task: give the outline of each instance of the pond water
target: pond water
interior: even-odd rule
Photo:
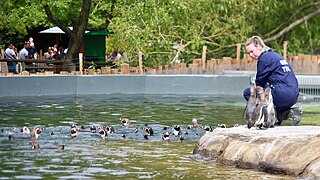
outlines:
[[[243,113],[245,103],[242,97],[170,95],[135,95],[114,94],[110,95],[60,96],[38,97],[9,97],[1,98],[0,109],[1,132],[0,137],[0,179],[38,179],[45,178],[78,179],[88,178],[101,179],[223,179],[295,179],[289,176],[273,175],[253,170],[239,169],[221,165],[209,159],[204,159],[191,154],[199,139],[205,132],[202,128],[186,129],[192,118],[197,118],[200,125],[209,125],[213,126],[224,123],[230,126],[237,124],[245,124]],[[20,127],[27,126],[31,129],[38,127],[44,128],[38,140],[32,140],[44,148],[36,149],[31,149],[31,140],[8,140],[9,135],[21,135]],[[180,125],[185,134],[183,142],[173,136],[169,142],[163,142],[162,137],[163,132],[172,130],[172,125]],[[97,126],[104,125],[111,125],[115,128],[116,134],[108,134],[104,140],[96,133],[92,133],[86,130],[93,125]],[[76,138],[70,138],[70,126],[72,122],[85,127],[85,131],[81,129]],[[143,129],[146,125],[154,129],[154,136],[149,136],[149,140],[144,140],[145,131]],[[123,127],[119,119],[124,117],[130,118],[132,125],[129,127]],[[65,145],[64,150],[46,149],[60,146]]]

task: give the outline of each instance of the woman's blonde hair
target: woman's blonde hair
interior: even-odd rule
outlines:
[[[265,45],[264,41],[258,36],[253,36],[249,38],[246,42],[245,46],[247,46],[251,44],[253,44],[255,46],[259,45],[263,48],[269,48],[269,47]]]

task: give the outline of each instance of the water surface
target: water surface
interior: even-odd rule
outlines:
[[[242,97],[170,95],[134,95],[114,94],[112,95],[60,96],[38,97],[8,97],[2,98],[0,104],[1,140],[0,153],[0,179],[41,179],[46,178],[79,179],[87,178],[102,179],[229,179],[289,179],[293,177],[278,175],[272,175],[252,170],[238,169],[221,165],[209,159],[203,159],[191,154],[199,139],[205,132],[202,128],[186,129],[192,118],[198,118],[200,126],[207,125],[215,126],[222,123],[231,126],[235,124],[245,124],[243,113],[245,103]],[[31,140],[9,140],[8,135],[21,135],[20,128],[27,125],[30,129],[43,126],[44,130],[35,142],[40,143],[41,147],[57,147],[65,144],[65,150],[47,149],[31,149]],[[117,134],[110,134],[104,139],[100,138],[98,134],[85,131],[92,125],[98,126],[103,125],[114,125]],[[172,131],[172,125],[180,125],[184,132],[188,132],[183,141],[176,137],[172,136],[170,142],[164,142],[161,138],[164,131]],[[69,134],[70,126],[73,122],[79,126],[83,125],[86,129],[78,134],[77,138],[71,138]],[[143,129],[146,125],[152,127],[155,132],[155,136],[149,136],[149,141],[143,138],[146,133]],[[124,117],[131,119],[132,127],[123,127],[118,119]],[[138,129],[138,133],[134,133],[134,129]]]

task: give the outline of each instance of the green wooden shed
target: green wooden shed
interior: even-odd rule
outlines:
[[[108,30],[100,30],[98,31],[91,31],[85,34],[84,43],[84,57],[85,61],[105,61],[106,45],[106,36],[113,33]]]

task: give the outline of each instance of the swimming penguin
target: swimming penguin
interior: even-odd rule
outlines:
[[[150,127],[145,127],[144,129],[148,134],[149,136],[153,136],[154,134],[154,132],[152,128]]]
[[[227,128],[229,127],[225,124],[218,124],[217,127],[223,128]]]
[[[43,130],[44,129],[38,127],[34,129],[33,130],[31,133],[31,139],[34,140],[38,139],[39,135]]]
[[[120,118],[121,123],[122,121],[123,126],[127,126],[126,127],[130,126],[131,123],[130,122],[129,118]]]
[[[30,129],[28,127],[24,126],[21,128],[21,132],[24,134],[30,134]]]
[[[77,127],[76,129],[75,127],[70,129],[70,134],[72,138],[77,137],[78,133]]]
[[[9,137],[7,137],[11,140],[22,139],[28,139],[35,140],[39,138],[39,134],[43,131],[42,128],[36,127],[38,128],[34,128],[33,131],[32,131],[30,136],[17,136],[9,135]]]
[[[96,129],[96,125],[95,127],[94,125],[90,127],[90,131],[93,133],[96,133],[97,127]]]
[[[179,138],[179,139],[181,143],[184,139],[184,136],[180,135]]]
[[[233,127],[239,127],[241,125],[238,124],[234,124]]]
[[[163,141],[169,141],[170,140],[169,135],[170,137],[170,133],[168,132],[164,132],[162,138]]]
[[[179,136],[181,133],[181,129],[179,125],[174,125],[173,128],[174,129],[173,134],[177,136]]]
[[[148,135],[144,135],[144,140],[149,140]]]
[[[206,132],[207,133],[214,131],[213,130],[211,126],[207,125],[206,124],[203,128]]]
[[[105,129],[107,132],[107,133],[112,134],[110,133],[115,133],[114,127],[112,126],[106,126]]]
[[[107,133],[105,129],[99,128],[99,133],[100,137],[104,139],[107,135]]]
[[[139,131],[137,127],[134,131],[134,133],[139,133],[137,132]]]
[[[80,131],[80,129],[81,128],[77,127],[78,126],[74,123],[69,126],[72,128],[76,128],[77,131]]]
[[[31,142],[31,148],[34,149],[53,149],[60,150],[64,150],[65,146],[66,145],[60,145],[56,147],[40,147],[40,143],[38,142]]]

